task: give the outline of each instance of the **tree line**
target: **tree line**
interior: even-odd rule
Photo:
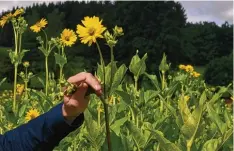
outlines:
[[[230,55],[233,50],[233,25],[225,21],[220,27],[214,22],[206,22],[192,23],[188,22],[185,10],[179,2],[169,1],[142,1],[134,2],[132,1],[126,2],[121,1],[111,2],[106,1],[102,2],[88,2],[68,1],[62,2],[45,4],[35,4],[26,8],[25,18],[27,19],[29,26],[33,25],[37,21],[42,18],[48,19],[48,27],[46,31],[50,37],[54,37],[58,36],[64,28],[70,28],[76,30],[76,25],[86,16],[98,16],[103,20],[103,24],[110,29],[117,25],[122,27],[124,31],[124,36],[120,38],[114,51],[116,59],[119,63],[124,63],[128,65],[133,55],[139,50],[139,56],[148,53],[147,66],[148,73],[158,73],[158,66],[164,52],[167,56],[168,60],[172,63],[172,67],[182,64],[189,64],[203,66],[207,65],[210,61],[221,57]],[[89,47],[82,44],[78,41],[75,46],[66,51],[69,62],[67,65],[68,69],[66,74],[69,75],[84,69],[91,71],[96,69],[98,58],[98,52],[95,47]],[[44,62],[41,52],[37,49],[38,45],[36,38],[36,34],[32,32],[28,29],[23,38],[23,48],[32,50],[25,56],[25,60],[31,61],[31,67],[34,72],[43,72]],[[7,47],[13,47],[13,33],[11,25],[7,24],[3,29],[0,29],[0,46]],[[6,66],[11,66],[10,61],[4,60],[0,63],[4,67],[4,71],[0,72],[1,76],[6,76],[6,73],[11,73],[12,68]],[[107,47],[104,43],[100,41],[101,47],[105,48],[103,52],[107,62],[110,55]],[[56,72],[56,67],[52,63],[50,68]],[[51,55],[51,61],[53,61],[53,55]],[[9,12],[2,12],[3,15]],[[37,66],[33,66],[37,61]],[[41,66],[38,65],[41,61]]]

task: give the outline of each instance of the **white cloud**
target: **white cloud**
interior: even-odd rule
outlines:
[[[181,1],[182,6],[185,8],[188,19],[188,21],[192,22],[207,21],[213,21],[217,23],[217,24],[221,24],[228,20],[229,23],[233,23],[233,1]]]

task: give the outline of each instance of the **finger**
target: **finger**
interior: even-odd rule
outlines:
[[[101,89],[101,85],[100,83],[92,74],[83,72],[78,74],[74,76],[73,76],[68,79],[68,82],[72,83],[76,83],[78,85],[82,82],[84,82],[88,84],[90,86],[96,91],[100,91]]]
[[[88,85],[85,83],[81,83],[78,88],[74,95],[76,96],[74,97],[78,96],[82,98],[84,98],[86,93],[88,89]]]

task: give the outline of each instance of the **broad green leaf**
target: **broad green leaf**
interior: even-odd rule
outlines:
[[[138,147],[138,148],[143,149],[146,144],[147,140],[147,137],[146,139],[144,135],[141,130],[142,129],[137,128],[136,125],[135,125],[131,122],[127,122],[126,124],[129,131],[132,136],[135,143]]]
[[[178,107],[182,118],[184,123],[186,123],[189,118],[190,116],[191,118],[191,113],[189,108],[188,107],[187,102],[184,98],[184,94],[183,96],[182,94],[178,102]]]
[[[228,132],[227,130],[223,136],[216,139],[212,139],[208,140],[204,145],[203,144],[202,151],[212,151],[210,150],[214,151],[218,151],[227,140],[231,137],[233,133],[233,129],[232,128],[228,130]]]
[[[173,143],[169,141],[169,140],[165,138],[162,132],[157,130],[151,130],[152,134],[157,140],[160,144],[160,149],[162,149],[162,151],[181,151],[179,147],[178,147]]]
[[[209,116],[214,123],[215,123],[219,130],[221,134],[225,134],[224,133],[226,130],[227,129],[227,125],[221,120],[219,116],[215,111],[209,102],[207,105],[207,109]]]
[[[121,80],[122,81],[127,70],[127,68],[124,64],[120,66],[116,72],[114,76],[114,77],[111,89],[111,93],[113,93],[114,90],[118,88],[117,87],[121,84]]]
[[[110,126],[111,130],[113,130],[117,136],[121,136],[118,134],[120,134],[120,130],[121,126],[125,124],[125,122],[129,119],[126,117],[122,118],[118,120],[117,120]]]
[[[198,131],[202,116],[203,112],[204,105],[201,103],[202,104],[197,107],[196,107],[192,113],[192,115],[190,114],[184,122],[184,124],[181,129],[181,132],[185,137],[187,141],[187,145],[192,146],[193,143],[197,134],[197,130]],[[204,96],[203,95],[201,100],[204,100],[202,99],[206,97],[205,96]],[[203,94],[205,94],[204,92]]]
[[[159,66],[159,70],[162,71],[167,72],[165,71],[169,70],[169,66],[171,65],[167,64],[167,58],[164,52],[163,57]]]
[[[146,73],[144,73],[151,81],[154,86],[155,86],[156,90],[160,90],[160,89],[157,77],[156,75],[150,75]]]
[[[57,53],[54,53],[56,64],[57,64],[61,67],[62,67],[67,63],[67,59],[66,56],[63,56]]]
[[[146,68],[145,60],[147,59],[147,52],[142,58],[141,60],[139,57],[137,52],[135,56],[133,56],[133,57],[130,63],[130,64],[129,68],[132,73],[133,73],[135,78],[138,79],[140,75],[141,75],[145,72]]]
[[[24,104],[24,106],[23,104],[19,110],[19,117],[22,117],[25,112],[27,105],[28,104]]]
[[[209,102],[210,104],[214,104],[217,100],[219,100],[222,95],[222,94],[228,90],[229,89],[225,87],[221,87],[219,91],[215,94],[214,95],[210,101]]]

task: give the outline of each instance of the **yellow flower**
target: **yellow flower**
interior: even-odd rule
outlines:
[[[23,8],[19,8],[21,9],[17,9],[14,13],[13,16],[15,17],[24,13],[24,9]]]
[[[24,84],[17,84],[17,94],[21,95],[23,93],[24,89]]]
[[[4,27],[5,24],[13,17],[12,13],[9,13],[5,15],[1,18],[0,22],[0,26]]]
[[[195,71],[191,73],[192,76],[196,78],[200,76],[200,73],[199,73]]]
[[[194,70],[193,66],[189,65],[187,65],[185,69],[187,72],[193,72]]]
[[[190,97],[186,95],[185,97],[184,95],[184,100],[187,101],[191,98]]]
[[[44,28],[48,23],[46,19],[43,18],[34,25],[30,27],[31,30],[36,33],[40,32],[42,28]]]
[[[87,42],[90,47],[92,43],[96,43],[96,39],[99,38],[103,38],[102,34],[106,29],[107,28],[102,25],[102,20],[99,20],[99,17],[98,17],[92,16],[94,17],[85,17],[83,21],[82,19],[83,26],[79,24],[77,26],[77,31],[76,31],[78,35],[81,39],[81,42],[85,44],[86,44]]]
[[[39,112],[37,109],[30,109],[26,114],[25,120],[28,122],[29,121],[39,116],[40,113]]]
[[[179,69],[185,70],[186,68],[186,66],[181,64],[180,66],[179,64]]]
[[[26,68],[30,66],[28,65],[30,65],[28,61],[25,61],[23,64],[23,66]]]
[[[64,29],[62,33],[61,34],[61,40],[63,44],[63,45],[67,46],[71,46],[70,47],[76,42],[77,38],[77,37],[74,31],[69,29]]]
[[[105,112],[104,111],[103,107],[102,109],[100,105],[98,108],[97,106],[97,111],[101,113],[101,112]]]

